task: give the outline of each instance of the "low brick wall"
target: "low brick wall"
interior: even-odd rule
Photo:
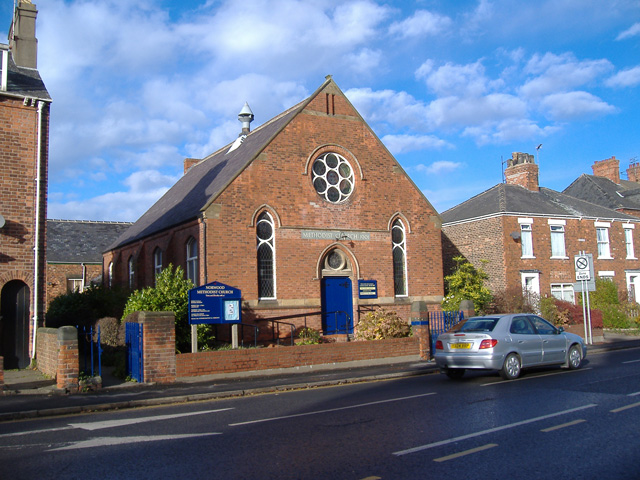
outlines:
[[[152,312],[142,311],[132,313],[126,317],[125,322],[143,324],[143,375],[145,383],[170,383],[175,382],[176,374],[175,331],[175,315],[170,312]]]
[[[42,328],[38,329],[36,342],[36,356],[38,369],[43,373],[56,379],[57,388],[73,392],[78,392],[79,370],[79,359],[77,331],[75,327],[66,326],[58,329],[48,328]]]
[[[417,337],[400,338],[372,341],[359,341],[312,345],[283,346],[270,348],[247,349],[207,352],[176,354],[176,374],[178,378],[204,375],[305,366],[338,363],[353,361],[406,356],[419,355],[420,351],[419,341]]]
[[[3,368],[4,363],[4,359],[1,355],[0,358],[0,393],[3,392],[4,388],[4,366]]]

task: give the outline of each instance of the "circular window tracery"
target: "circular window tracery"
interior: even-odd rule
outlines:
[[[352,167],[346,159],[337,153],[331,152],[320,156],[314,162],[312,168],[312,179],[313,185],[317,193],[330,203],[341,203],[348,199],[353,191],[354,185],[354,175]]]

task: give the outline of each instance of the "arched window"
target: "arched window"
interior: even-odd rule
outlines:
[[[191,280],[195,286],[199,286],[198,273],[198,248],[197,241],[192,236],[188,241],[186,245],[186,268],[187,278]]]
[[[161,249],[160,248],[156,248],[153,255],[154,261],[154,277],[156,277],[162,272],[163,266],[163,253]]]
[[[134,265],[134,260],[133,256],[130,256],[128,260],[128,281],[129,289],[133,289],[134,287],[134,276],[135,272]]]
[[[394,285],[394,290],[395,296],[406,296],[407,294],[406,256],[406,231],[402,222],[399,219],[394,221],[392,228],[392,243],[393,263]]]
[[[257,248],[258,286],[258,292],[259,298],[269,299],[270,298],[276,298],[275,269],[275,232],[273,219],[269,213],[263,212],[258,218],[256,226]]]
[[[113,283],[113,262],[110,262],[108,266],[108,287],[111,288]]]

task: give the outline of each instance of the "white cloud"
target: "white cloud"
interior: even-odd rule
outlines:
[[[360,89],[348,89],[345,94],[363,116],[370,123],[386,123],[398,127],[407,127],[422,131],[425,127],[426,107],[423,103],[418,101],[411,95],[405,92],[396,92],[392,90],[388,90],[375,91],[369,88],[364,88]]]
[[[350,66],[351,70],[356,73],[367,74],[373,73],[381,63],[383,56],[381,50],[373,50],[365,48],[357,52],[345,55],[345,62]]]
[[[381,140],[393,155],[396,155],[413,151],[426,150],[432,150],[446,148],[454,148],[451,144],[433,135],[385,135]]]
[[[424,10],[417,10],[412,16],[400,22],[394,22],[389,28],[389,33],[394,36],[397,36],[404,39],[408,38],[429,36],[436,35],[452,26],[452,20],[448,17],[437,14]]]
[[[640,36],[640,22],[636,22],[636,23],[626,30],[620,33],[616,38],[616,40],[622,40],[636,36]]]
[[[488,88],[488,80],[485,75],[485,70],[480,61],[471,64],[463,65],[457,65],[448,63],[434,70],[433,66],[433,62],[429,60],[422,65],[416,72],[417,78],[424,78],[426,84],[433,93],[439,96],[456,95],[480,95],[486,92]]]
[[[542,100],[541,104],[553,119],[564,121],[587,116],[596,116],[614,113],[617,109],[597,97],[587,92],[581,91],[573,91],[575,92],[560,93],[548,95]]]
[[[417,171],[432,175],[446,174],[464,167],[464,163],[460,162],[444,161],[436,161],[429,165],[420,164],[412,168]]]
[[[456,97],[448,97],[435,100],[429,105],[427,117],[432,127],[463,127],[471,125],[480,125],[490,122],[496,122],[508,118],[524,118],[527,113],[527,106],[522,100],[512,95],[496,93],[484,96],[462,98]]]
[[[610,87],[632,87],[640,85],[640,65],[635,67],[623,70],[617,73],[608,79],[606,80],[605,84]]]

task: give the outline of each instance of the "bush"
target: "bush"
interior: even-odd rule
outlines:
[[[494,294],[490,303],[487,307],[487,313],[495,314],[500,313],[531,313],[538,310],[537,305],[539,299],[535,296],[531,294],[524,294],[521,286],[516,286]]]
[[[97,324],[100,328],[100,335],[102,344],[113,347],[124,346],[125,344],[125,339],[124,326],[119,322],[117,318],[111,317],[106,317],[98,320]]]
[[[547,296],[540,299],[540,312],[541,316],[552,323],[557,326],[561,326],[569,324],[569,310],[560,306],[556,298],[552,296]]]
[[[629,319],[620,305],[610,304],[601,306],[600,309],[602,312],[603,322],[604,328],[611,328],[624,329],[632,327],[632,323]],[[592,327],[593,325],[593,318],[592,320]]]
[[[298,334],[299,338],[295,343],[299,345],[320,344],[321,342],[321,334],[316,330],[312,328],[308,327],[303,327]]]
[[[356,327],[355,336],[356,340],[378,340],[388,338],[398,338],[411,336],[411,326],[394,312],[390,312],[378,307],[374,312],[369,312],[362,317]]]
[[[123,321],[131,313],[139,311],[164,311],[173,312],[175,316],[176,332],[176,350],[181,351],[190,351],[191,339],[191,329],[188,323],[188,290],[194,287],[191,280],[184,278],[184,273],[180,266],[175,268],[170,264],[156,278],[156,286],[134,291],[127,301],[122,317]]]
[[[583,310],[581,305],[576,305],[572,303],[560,300],[556,300],[556,304],[559,310],[566,312],[567,318],[567,324],[572,325],[584,325],[584,319]],[[591,322],[592,328],[603,328],[603,313],[599,310],[591,309]]]
[[[94,326],[97,320],[104,317],[121,317],[127,299],[128,291],[118,288],[109,289],[101,286],[93,286],[81,292],[77,291],[61,295],[53,299],[48,308],[46,315],[45,326],[53,328],[58,328],[64,326],[79,326],[90,327]]]
[[[492,298],[491,293],[488,288],[484,286],[484,282],[489,276],[480,268],[476,268],[462,256],[458,256],[453,259],[457,265],[456,270],[452,274],[444,277],[447,293],[441,304],[443,311],[454,311],[459,310],[460,304],[464,299],[473,301],[476,312],[484,312]]]

